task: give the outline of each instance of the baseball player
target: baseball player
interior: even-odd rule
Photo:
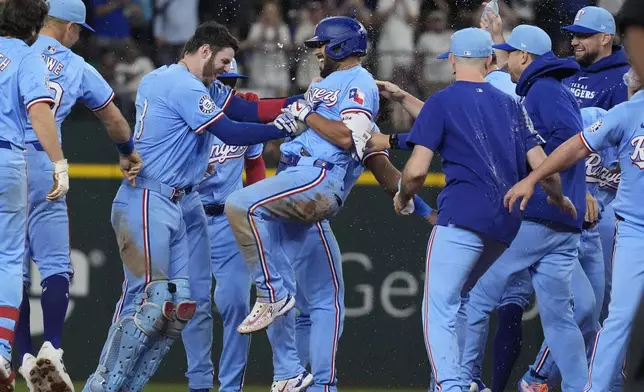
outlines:
[[[190,252],[183,210],[188,207],[179,203],[183,197],[192,193],[196,178],[206,171],[213,140],[204,132],[214,135],[229,145],[247,145],[290,136],[298,129],[295,119],[286,113],[280,116],[270,125],[241,123],[230,120],[213,101],[207,88],[232,60],[238,42],[224,27],[214,22],[207,22],[198,27],[193,37],[187,42],[180,63],[157,69],[142,80],[137,95],[137,122],[134,135],[135,144],[146,163],[134,185],[125,182],[120,187],[113,204],[112,221],[124,266],[125,279],[121,298],[117,304],[113,322],[97,368],[85,385],[85,391],[118,391],[122,388],[132,391],[140,391],[156,371],[161,361],[196,310],[196,303],[192,300],[188,278],[188,263]],[[204,218],[201,229],[206,230]]]
[[[29,263],[32,257],[39,269],[43,290],[41,299],[45,329],[43,346],[37,357],[50,357],[53,362],[59,361],[60,355],[54,355],[52,351],[60,348],[62,332],[68,303],[69,282],[73,274],[69,257],[69,221],[65,197],[53,202],[45,201],[44,196],[53,185],[52,174],[54,170],[29,122],[26,130],[27,165],[31,174],[28,181],[29,199],[29,213],[25,259],[23,297],[20,321],[16,335],[18,349],[25,355],[20,370],[31,390],[35,385],[48,390],[47,385],[40,384],[63,382],[71,390],[72,385],[60,362],[56,366],[51,379],[33,371],[38,365],[32,349],[29,321]],[[114,93],[108,84],[93,67],[69,49],[78,39],[81,28],[92,29],[85,23],[86,9],[81,0],[49,0],[49,12],[39,37],[32,47],[45,61],[49,74],[48,86],[55,100],[53,109],[61,141],[60,126],[78,100],[96,113],[117,145],[121,156],[121,169],[132,179],[141,167],[140,156],[128,146],[131,136],[129,125],[112,101]]]
[[[8,0],[0,16],[0,85],[2,89],[0,96],[1,123],[0,144],[0,223],[2,230],[0,246],[0,272],[4,278],[0,299],[0,391],[13,391],[15,382],[11,364],[12,348],[22,295],[22,268],[27,220],[27,171],[24,151],[26,147],[25,138],[27,119],[31,121],[32,127],[49,160],[48,164],[54,168],[53,183],[40,197],[53,201],[63,198],[69,189],[68,166],[57,137],[56,126],[51,108],[54,102],[47,87],[47,73],[41,59],[29,46],[34,42],[47,14],[47,5],[41,0]]]
[[[587,365],[584,359],[584,341],[571,309],[571,278],[578,264],[577,249],[585,208],[583,167],[579,166],[566,172],[562,177],[564,188],[581,216],[572,218],[561,213],[548,205],[546,196],[541,192],[539,202],[535,201],[523,217],[523,223],[513,244],[479,281],[470,294],[469,302],[466,307],[468,329],[463,363],[476,355],[486,330],[487,317],[500,303],[505,291],[505,286],[514,274],[529,268],[533,285],[539,301],[541,318],[547,341],[554,342],[564,341],[566,344],[552,344],[552,354],[562,370],[564,391],[579,390],[582,386]],[[514,29],[507,43],[494,46],[505,57],[513,81],[517,83],[517,95],[524,97],[524,103],[536,130],[546,139],[545,151],[549,152],[570,135],[582,128],[580,112],[572,94],[560,84],[560,79],[578,71],[578,65],[570,60],[558,59],[551,51],[551,40],[544,31],[533,26],[522,25]],[[462,378],[470,378],[472,369],[464,366]],[[553,110],[549,105],[556,105],[557,110]],[[535,245],[535,238],[541,239]]]
[[[546,175],[566,169],[585,158],[592,152],[613,146],[617,146],[622,176],[613,207],[616,215],[615,246],[613,256],[613,286],[608,315],[593,347],[587,385],[582,389],[586,392],[608,391],[623,362],[635,312],[639,303],[644,286],[642,279],[644,275],[642,255],[643,251],[644,218],[638,206],[641,199],[644,163],[644,118],[642,110],[644,106],[644,94],[641,83],[638,83],[637,90],[629,101],[616,106],[602,118],[579,134],[572,137],[554,151],[547,160],[523,181],[515,185],[508,193],[505,200],[510,209],[516,201],[521,200],[520,208],[524,209],[533,192],[534,182]]]
[[[469,388],[469,380],[461,380],[459,360],[463,324],[458,318],[462,300],[481,275],[505,250],[519,230],[520,218],[501,209],[502,191],[512,179],[526,176],[528,164],[535,167],[546,157],[539,145],[540,137],[533,129],[525,109],[511,97],[486,83],[484,78],[491,64],[492,42],[489,33],[476,27],[457,31],[451,38],[450,52],[439,57],[448,57],[456,75],[456,82],[432,96],[424,105],[407,140],[415,148],[405,167],[400,191],[394,199],[395,210],[399,211],[416,191],[421,189],[435,151],[440,152],[447,184],[439,197],[438,221],[429,239],[423,307],[423,328],[426,346],[435,381],[435,391],[461,391]],[[574,215],[574,208],[568,199],[563,197],[558,178],[553,176],[544,185],[557,204]],[[488,196],[472,200],[473,194]]]
[[[219,365],[220,392],[239,391],[242,387],[250,344],[250,336],[239,334],[235,328],[244,320],[250,309],[250,294],[251,276],[232,234],[228,221],[223,213],[225,200],[229,194],[242,187],[242,172],[245,166],[249,186],[265,177],[265,167],[262,157],[262,145],[242,146],[230,146],[215,137],[209,159],[208,175],[199,186],[198,191],[201,197],[200,208],[207,216],[210,253],[208,259],[211,264],[204,268],[200,257],[191,257],[189,264],[190,280],[198,307],[195,316],[182,332],[188,359],[188,375],[190,391],[206,391],[213,387],[212,375],[214,371],[211,358],[212,322],[210,295],[211,275],[215,277],[217,283],[214,293],[214,299],[224,323],[223,347]],[[305,388],[312,383],[312,376],[301,366],[297,355],[294,336],[279,323],[269,327],[268,333],[274,352],[274,382],[271,390],[290,391],[296,388]],[[219,81],[210,87],[210,96],[220,108],[229,107],[233,99],[235,80],[246,77],[238,74],[234,59],[229,71],[218,76]]]
[[[297,138],[281,145],[282,163],[288,167],[275,176],[235,192],[228,197],[225,211],[238,244],[253,273],[258,298],[249,315],[238,327],[239,333],[250,333],[266,328],[278,317],[287,313],[294,305],[295,289],[293,271],[287,260],[280,256],[282,242],[303,240],[306,233],[297,223],[312,224],[335,214],[341,208],[344,176],[353,155],[360,159],[367,139],[373,126],[372,118],[378,111],[378,92],[373,78],[359,63],[366,50],[366,30],[354,19],[347,17],[333,17],[324,20],[317,25],[316,32],[330,38],[310,40],[309,45],[317,46],[316,55],[325,66],[321,73],[323,80],[312,84],[306,95],[306,100],[300,100],[288,106],[286,111],[310,127]],[[277,234],[278,229],[286,232]],[[293,313],[287,317],[294,319]]]

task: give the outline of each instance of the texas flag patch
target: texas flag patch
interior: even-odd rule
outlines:
[[[348,98],[360,105],[364,105],[365,96],[364,95],[359,89],[354,87],[355,88],[350,89]]]

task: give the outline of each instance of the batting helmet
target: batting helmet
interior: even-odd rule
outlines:
[[[361,56],[366,55],[367,45],[367,34],[366,30],[362,24],[356,20],[350,17],[340,16],[326,18],[319,22],[315,29],[314,37],[304,42],[308,48],[317,48],[326,44],[325,52],[331,59],[340,60],[354,54]]]

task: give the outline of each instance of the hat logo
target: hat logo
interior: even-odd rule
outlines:
[[[575,18],[575,22],[576,22],[580,21],[581,17],[587,12],[583,9],[581,9],[577,14]]]
[[[471,56],[472,54],[472,52],[468,50],[465,50],[464,53],[465,56]]]
[[[600,28],[602,30],[606,30],[606,26],[605,25],[601,25]]]

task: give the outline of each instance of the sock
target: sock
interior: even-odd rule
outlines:
[[[21,361],[24,354],[28,353],[33,354],[33,350],[30,331],[30,306],[28,289],[27,285],[23,285],[23,293],[19,318],[15,331],[15,343],[14,345],[18,352],[20,360]]]
[[[43,311],[44,335],[44,340],[50,342],[56,348],[60,348],[65,317],[69,301],[69,281],[67,277],[63,275],[54,275],[45,279],[41,284],[42,287],[41,304]]]
[[[515,364],[521,351],[522,341],[522,320],[523,310],[519,305],[513,304],[508,304],[497,309],[498,321],[498,325],[494,340],[494,368],[492,386],[492,391],[504,391],[506,387]]]

